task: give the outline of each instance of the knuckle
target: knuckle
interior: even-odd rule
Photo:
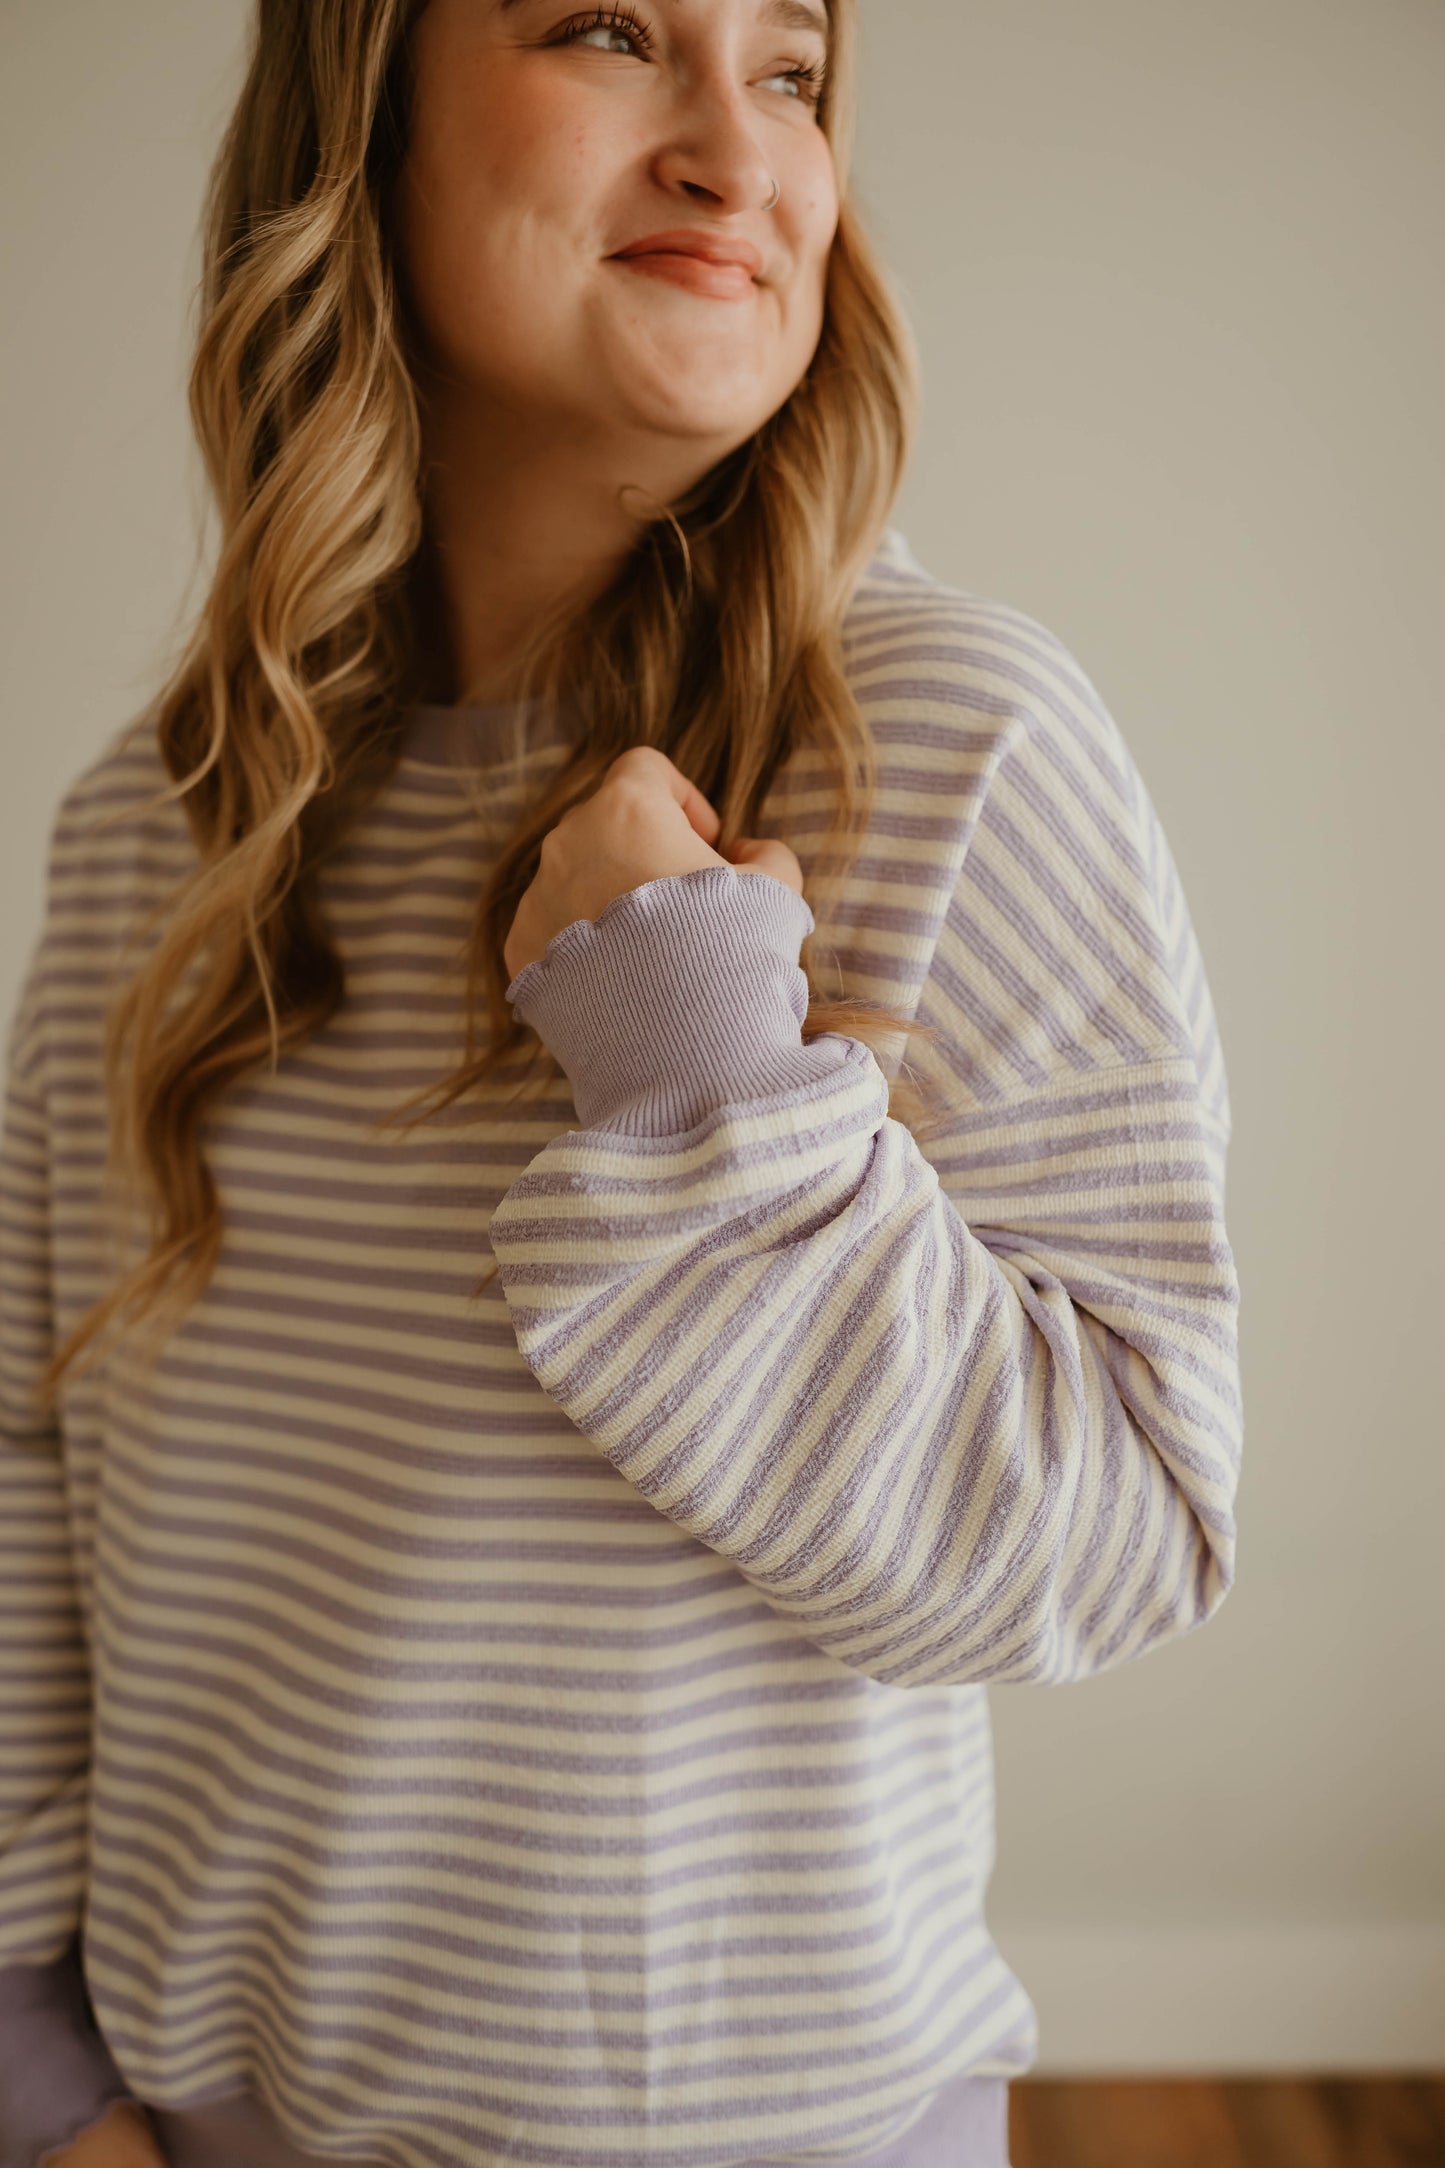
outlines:
[[[650,780],[645,770],[629,769],[610,778],[604,786],[606,806],[610,817],[633,820],[656,803],[655,783]]]
[[[616,778],[622,779],[660,773],[671,769],[673,765],[668,756],[658,748],[645,745],[635,745],[627,748],[611,762],[608,772],[609,779]]]

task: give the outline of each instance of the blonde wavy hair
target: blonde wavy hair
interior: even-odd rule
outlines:
[[[248,72],[212,170],[204,218],[201,320],[189,385],[190,408],[221,526],[215,571],[180,660],[150,707],[160,753],[194,840],[197,863],[148,931],[149,951],[114,999],[106,1023],[107,1192],[126,1191],[150,1228],[129,1265],[54,1353],[40,1388],[52,1400],[71,1364],[121,1326],[164,1330],[207,1286],[222,1243],[222,1209],[200,1136],[205,1112],[232,1081],[297,1044],[337,1012],[344,974],[318,902],[316,873],[396,765],[406,704],[422,695],[428,597],[420,419],[409,326],[393,248],[394,189],[405,157],[411,95],[409,34],[426,0],[260,0]],[[721,853],[752,826],[778,768],[805,739],[821,747],[836,784],[834,815],[809,892],[839,887],[857,853],[877,784],[874,747],[844,670],[841,625],[856,582],[883,538],[914,440],[919,384],[911,334],[847,195],[858,68],[855,0],[828,0],[834,46],[820,116],[835,158],[841,203],[818,351],[784,407],[689,493],[649,521],[615,584],[587,608],[554,612],[519,659],[518,694],[587,717],[583,735],[507,836],[479,897],[468,950],[463,1061],[390,1118],[408,1127],[503,1072],[555,1077],[557,1065],[507,1007],[503,944],[547,832],[630,744],[659,746],[718,808]],[[924,1028],[862,998],[831,998],[815,984],[811,936],[800,958],[811,992],[803,1038],[839,1030],[876,1045]],[[920,1082],[899,1058],[889,1110],[916,1126],[930,1111]]]

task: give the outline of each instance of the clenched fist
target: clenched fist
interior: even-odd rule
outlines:
[[[768,873],[803,895],[800,861],[784,843],[770,839],[739,839],[728,858],[711,847],[722,825],[714,807],[663,752],[638,745],[616,757],[594,794],[569,809],[542,840],[537,874],[521,899],[504,945],[504,963],[513,980],[527,964],[542,957],[550,938],[577,919],[596,919],[614,898],[648,881],[712,865],[733,864],[738,870]]]

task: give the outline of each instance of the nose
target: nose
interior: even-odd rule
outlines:
[[[689,89],[680,85],[670,104],[666,139],[652,160],[655,177],[668,189],[682,188],[691,197],[726,212],[760,209],[774,193],[773,163],[759,141],[755,115],[737,84],[713,70],[696,78]]]

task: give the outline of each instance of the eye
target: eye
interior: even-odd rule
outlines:
[[[595,9],[564,24],[553,42],[567,45],[600,36],[602,40],[594,49],[620,51],[629,41],[643,58],[652,52],[651,37],[645,26],[625,7],[614,7]],[[797,64],[763,80],[789,86],[785,93],[791,100],[817,108],[822,103],[828,70],[824,63]],[[624,40],[622,47],[606,42],[615,38]]]
[[[600,32],[596,27],[578,33],[576,41],[579,42],[583,39],[600,36],[605,39],[610,38],[628,39],[632,34],[615,25],[602,26]]]
[[[826,78],[826,69],[822,64],[814,63],[793,67],[765,80],[793,85],[795,102],[817,105],[821,102]]]
[[[555,42],[560,44],[573,43],[600,33],[607,37],[619,36],[632,41],[644,55],[650,51],[650,38],[645,28],[625,9],[605,9],[599,8],[564,25]],[[605,46],[598,46],[599,51],[609,49]]]

